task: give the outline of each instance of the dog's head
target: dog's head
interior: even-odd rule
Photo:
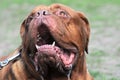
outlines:
[[[59,4],[54,4],[50,6],[39,6],[34,9],[33,10],[30,14],[23,22],[21,26],[20,34],[21,34],[23,46],[25,53],[24,52],[25,57],[30,57],[34,63],[38,70],[44,69],[42,70],[46,71],[46,75],[49,68],[54,68],[60,70],[58,71],[65,73],[68,69],[69,71],[70,67],[75,65],[79,62],[76,61],[79,59],[79,56],[83,55],[85,51],[88,52],[88,48],[89,36],[90,32],[89,23],[86,17],[80,12],[75,11],[72,9],[66,6]]]

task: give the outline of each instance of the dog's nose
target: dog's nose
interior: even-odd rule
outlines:
[[[39,10],[41,11],[37,12],[38,16],[45,16],[50,14],[51,13],[47,10]]]

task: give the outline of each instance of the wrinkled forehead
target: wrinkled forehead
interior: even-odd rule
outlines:
[[[66,6],[61,4],[52,4],[49,8],[52,10],[57,10],[55,9],[59,10],[58,9],[64,10],[70,13],[75,11],[69,7]]]
[[[76,12],[72,9],[64,5],[60,4],[53,4],[49,6],[43,5],[38,6],[33,9],[32,13],[35,13],[41,10],[47,10],[51,12],[57,11],[58,10],[62,10],[66,11],[70,14],[72,15],[72,14]]]

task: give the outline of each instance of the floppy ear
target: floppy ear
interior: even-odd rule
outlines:
[[[84,35],[83,35],[85,39],[84,38],[85,42],[85,47],[84,45],[86,53],[88,53],[88,45],[89,41],[90,33],[89,21],[88,20],[83,13],[79,12],[78,13],[78,14],[83,23],[83,27],[82,25],[84,32],[83,30]]]
[[[23,36],[25,33],[26,20],[26,19],[22,22],[21,26],[20,31],[21,38],[23,38]]]
[[[31,14],[22,22],[20,30],[20,34],[22,39],[26,31],[27,33],[29,25],[29,24],[32,19],[32,16],[30,16]]]

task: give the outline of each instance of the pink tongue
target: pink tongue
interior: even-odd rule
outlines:
[[[65,65],[65,66],[69,66],[69,64],[71,64],[75,56],[74,53],[70,53],[70,56],[67,55],[67,53],[65,53],[61,50],[60,49],[59,47],[50,45],[46,45],[38,46],[36,44],[37,51],[38,49],[39,54],[43,54],[41,53],[49,55],[55,55],[61,58],[61,59]]]
[[[72,63],[73,60],[75,56],[72,52],[70,55],[71,56],[69,56],[65,54],[61,54],[61,58],[63,61],[63,62],[66,66]]]

